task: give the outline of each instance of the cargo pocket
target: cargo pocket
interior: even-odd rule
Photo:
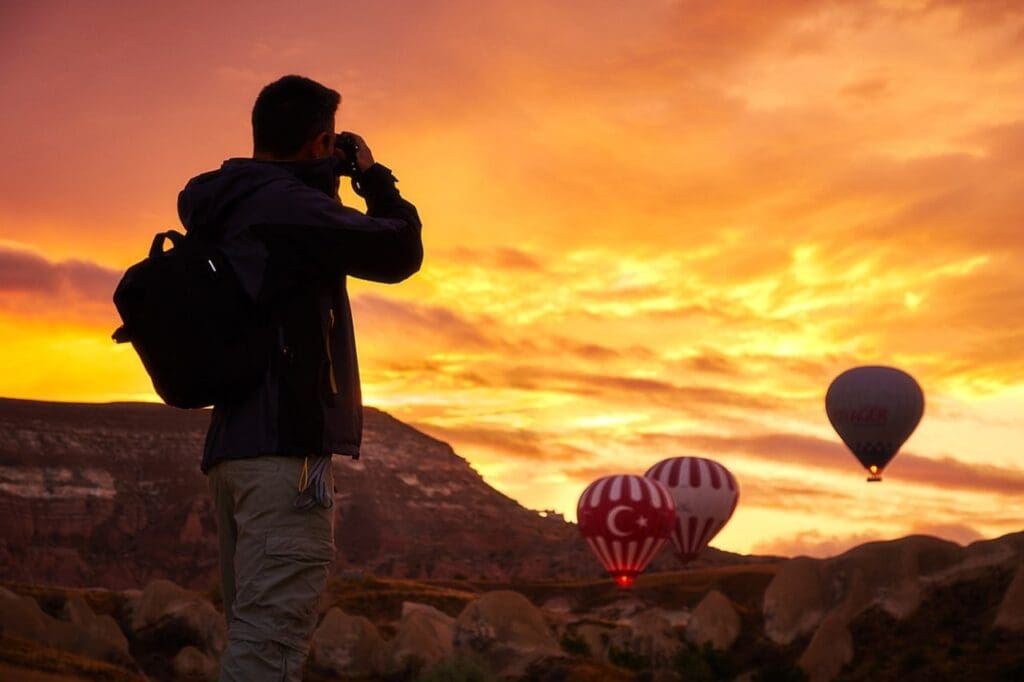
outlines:
[[[271,628],[278,633],[281,641],[293,647],[305,647],[317,621],[319,603],[325,589],[330,565],[334,558],[335,550],[330,540],[299,536],[291,529],[282,529],[267,536],[265,545],[266,577],[268,584],[265,592],[270,602],[266,605],[270,612]]]
[[[309,538],[297,537],[289,531],[283,531],[273,534],[267,534],[265,551],[268,556],[287,558],[292,558],[299,562],[322,563],[328,563],[333,560],[335,553],[335,548],[329,540],[318,540]]]

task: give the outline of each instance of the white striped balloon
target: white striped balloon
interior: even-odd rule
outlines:
[[[736,508],[739,495],[739,486],[732,474],[722,465],[712,460],[698,457],[676,457],[664,460],[651,467],[644,476],[662,483],[670,492],[674,500],[676,519],[671,537],[679,557],[684,564],[692,561],[727,523]]]
[[[580,531],[602,564],[620,586],[628,587],[666,542],[675,522],[674,508],[671,493],[657,481],[635,475],[622,474],[603,477],[593,482],[585,489],[578,502],[577,515]]]

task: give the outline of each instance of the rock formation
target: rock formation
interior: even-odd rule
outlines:
[[[1016,534],[995,540],[977,542],[966,548],[944,540],[926,536],[912,536],[892,541],[867,543],[836,557],[820,560],[799,557],[781,564],[765,592],[763,606],[765,635],[773,641],[785,645],[810,634],[810,640],[799,659],[799,664],[814,682],[828,682],[854,659],[856,646],[848,626],[858,616],[875,607],[897,621],[911,617],[925,599],[936,590],[963,581],[984,580],[991,571],[1001,567],[1016,566],[1024,555],[1023,534]],[[1024,580],[1019,573],[1007,589],[995,619],[996,626],[1012,629],[1020,617],[1024,598]]]
[[[453,641],[456,652],[467,654],[476,654],[487,660],[497,675],[514,678],[524,673],[532,662],[545,657],[561,655],[561,650],[540,610],[522,595],[512,591],[503,590],[484,594],[478,599],[468,604],[456,620]]]
[[[177,653],[172,662],[172,666],[176,679],[193,681],[200,680],[214,682],[219,678],[219,666],[217,660],[205,654],[194,646],[186,646]]]
[[[70,652],[88,658],[106,661],[134,668],[125,636],[109,616],[96,616],[81,599],[70,601],[66,613],[73,620],[67,621],[54,618],[44,612],[32,597],[18,595],[0,586],[0,630],[56,649]]]
[[[686,634],[688,639],[698,645],[709,644],[716,649],[725,650],[729,649],[740,634],[741,621],[731,601],[717,590],[711,590],[701,601],[691,615],[687,625]]]
[[[197,647],[205,654],[214,659],[219,658],[226,644],[226,626],[224,618],[207,600],[166,580],[155,580],[146,586],[134,607],[131,624],[135,636],[142,640],[154,640],[171,641]]]
[[[394,637],[385,644],[382,656],[381,670],[384,675],[393,676],[414,674],[451,656],[454,650],[453,643],[455,619],[427,605],[406,602],[403,606],[402,617]]]
[[[372,678],[380,675],[384,641],[373,623],[363,616],[351,616],[336,608],[332,608],[327,613],[313,635],[311,661],[314,667],[330,674],[348,677],[365,677]]]
[[[807,674],[811,682],[826,682],[832,679],[853,659],[854,649],[852,637],[847,627],[847,619],[841,611],[833,611],[824,619],[816,630],[809,644],[798,660],[799,665]]]
[[[119,589],[139,587],[161,577],[192,589],[206,590],[217,583],[217,544],[210,497],[199,463],[209,411],[185,411],[154,404],[72,404],[0,399],[0,579]],[[490,487],[453,448],[379,411],[366,408],[362,459],[335,458],[337,570],[401,577],[536,578],[598,577],[604,574],[574,527],[555,514],[541,516]],[[698,566],[749,560],[710,549]],[[649,570],[675,568],[675,558],[663,551]]]
[[[656,668],[664,668],[670,666],[674,658],[683,647],[683,643],[673,630],[670,621],[655,609],[646,609],[629,620],[628,624],[620,625],[607,635],[607,649],[603,652],[605,660],[612,660],[614,651],[637,657]]]
[[[128,641],[115,620],[110,615],[96,615],[81,596],[73,595],[65,602],[64,617],[72,624],[78,627],[85,634],[81,641],[91,641],[87,655],[98,659],[126,663],[132,661]]]
[[[1017,568],[1014,576],[999,606],[994,623],[995,626],[1014,631],[1024,631],[1024,563],[1021,563]]]

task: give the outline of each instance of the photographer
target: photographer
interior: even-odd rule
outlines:
[[[271,349],[269,367],[258,387],[214,407],[201,462],[213,496],[218,531],[224,606],[230,633],[222,661],[221,680],[299,680],[334,554],[332,454],[358,458],[362,427],[362,407],[352,321],[345,276],[395,284],[419,270],[423,255],[417,210],[400,196],[390,170],[375,161],[369,148],[358,134],[335,135],[339,93],[301,76],[285,76],[262,89],[252,111],[254,157],[229,159],[219,169],[194,177],[179,194],[179,214],[185,229],[205,239],[216,239],[248,296],[266,317]],[[339,174],[351,174],[354,188],[366,200],[367,214],[342,205],[338,198]]]

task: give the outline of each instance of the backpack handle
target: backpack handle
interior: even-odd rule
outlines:
[[[172,244],[172,248],[180,246],[186,237],[173,229],[169,231],[158,233],[154,237],[149,254],[151,258],[158,256],[164,253],[164,244],[165,240],[169,240]]]

